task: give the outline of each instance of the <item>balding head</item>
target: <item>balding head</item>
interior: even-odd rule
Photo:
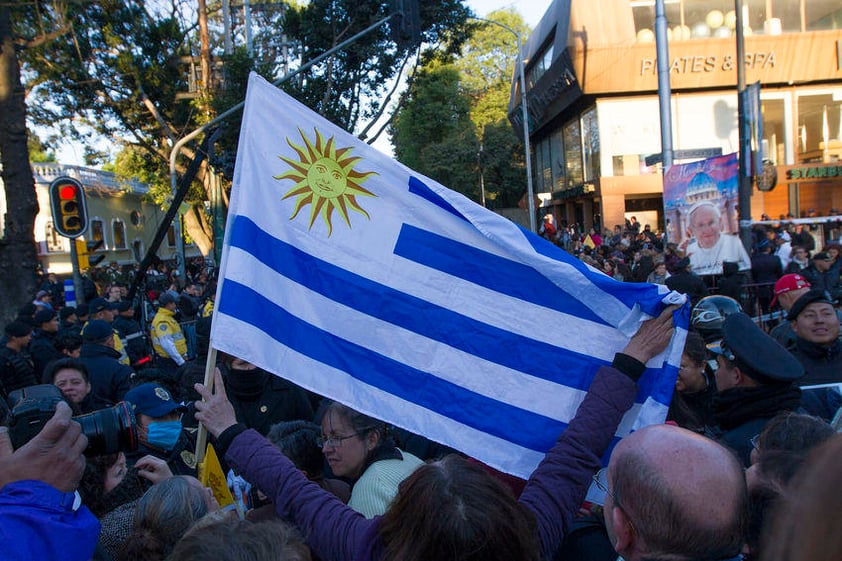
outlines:
[[[797,289],[778,295],[777,299],[784,311],[788,312],[791,309],[793,304],[803,295],[810,291],[810,286],[805,286],[807,287]]]
[[[746,505],[746,487],[741,465],[732,453],[714,441],[681,428],[668,425],[656,425],[639,430],[624,439],[614,449],[608,471],[608,477],[615,499],[609,530],[616,549],[628,561],[640,559],[706,558],[717,559],[733,556],[740,552]],[[624,533],[624,525],[634,528]]]

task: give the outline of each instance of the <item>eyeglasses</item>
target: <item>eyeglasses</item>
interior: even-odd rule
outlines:
[[[320,448],[326,447],[334,448],[341,447],[344,440],[345,440],[359,436],[358,432],[347,436],[317,437],[316,440],[316,445]]]
[[[593,480],[598,489],[607,495],[611,495],[611,496],[616,504],[616,497],[613,491],[609,490],[608,485],[607,472],[607,468],[602,468],[593,475]]]
[[[594,483],[600,491],[604,492],[608,496],[610,495],[615,506],[621,509],[625,514],[633,531],[636,531],[636,527],[631,518],[627,510],[623,508],[618,499],[616,493],[608,488],[607,468],[602,468],[594,474],[593,479]]]

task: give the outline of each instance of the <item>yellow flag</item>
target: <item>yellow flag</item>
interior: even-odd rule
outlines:
[[[587,246],[588,248],[593,249],[595,248],[595,244],[590,235],[588,233],[585,238],[583,242],[583,245]]]
[[[219,505],[223,508],[234,503],[233,497],[227,484],[227,480],[223,472],[217,456],[212,445],[208,442],[204,460],[199,466],[199,478],[203,486],[208,487],[211,489]]]

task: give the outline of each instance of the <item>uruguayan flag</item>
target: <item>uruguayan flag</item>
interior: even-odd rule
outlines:
[[[609,364],[643,320],[655,315],[678,296],[657,285],[620,283],[590,268],[552,244],[396,162],[338,128],[254,74],[249,82],[222,261],[221,280],[212,331],[212,347],[249,361],[309,389],[371,415],[453,447],[511,474],[527,477],[572,418],[599,366]],[[648,365],[636,404],[618,431],[618,438],[640,425],[663,421],[672,392],[686,327],[685,307],[671,347]]]

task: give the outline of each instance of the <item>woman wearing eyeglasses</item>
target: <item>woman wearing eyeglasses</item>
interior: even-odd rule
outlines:
[[[385,423],[362,414],[337,402],[333,402],[327,408],[321,423],[323,436],[317,442],[321,447],[327,461],[335,476],[345,478],[354,483],[348,505],[368,518],[383,514],[397,493],[399,484],[425,462],[415,456],[397,448],[392,438],[388,436]]]
[[[659,317],[643,323],[622,352],[615,355],[613,366],[601,366],[574,418],[530,478],[518,499],[500,482],[479,466],[452,454],[418,468],[400,484],[398,494],[383,515],[367,519],[304,477],[279,450],[255,432],[236,422],[233,408],[227,399],[220,374],[216,373],[214,392],[199,383],[195,387],[204,400],[196,402],[196,417],[214,437],[230,466],[272,498],[278,515],[293,522],[305,534],[308,544],[320,558],[333,561],[536,561],[553,559],[584,497],[591,479],[622,418],[634,402],[638,380],[646,368],[645,364],[664,350],[672,337],[672,307],[667,307]],[[352,424],[349,433],[341,433],[335,415],[326,426],[331,443],[365,444],[367,436],[357,436]],[[333,459],[340,470],[350,458]]]

